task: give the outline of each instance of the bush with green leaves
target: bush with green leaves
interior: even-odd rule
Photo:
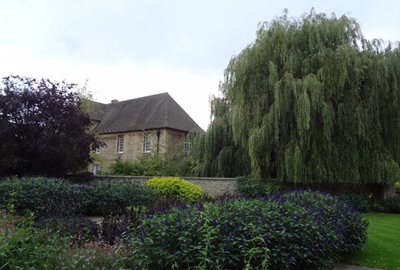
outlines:
[[[343,200],[353,206],[356,210],[361,212],[366,213],[369,211],[369,201],[367,197],[363,195],[359,194],[351,193],[347,193],[339,195],[339,198]]]
[[[173,208],[166,212],[146,218],[138,228],[126,237],[130,254],[130,267],[137,269],[186,269],[190,268],[205,269],[291,269],[312,269],[325,267],[339,260],[343,254],[356,251],[362,247],[366,240],[367,223],[362,220],[359,212],[354,211],[352,207],[335,197],[317,192],[304,191],[278,194],[256,198],[239,198],[226,196],[204,204],[200,203]]]
[[[55,178],[35,177],[24,177],[22,178],[9,178],[0,180],[0,208],[5,208],[7,205],[12,204],[16,211],[21,214],[28,210],[33,211],[39,216],[45,215],[50,216],[61,216],[72,215],[83,212],[88,200],[87,189],[83,186],[77,185],[73,185],[64,180]]]
[[[181,179],[177,177],[156,177],[146,181],[146,185],[151,188],[159,192],[160,194],[169,198],[173,198],[179,200],[187,202],[193,202],[199,199],[204,195],[204,191],[200,186],[193,184],[188,181]]]
[[[144,170],[140,163],[135,163],[128,160],[125,160],[117,159],[111,164],[110,169],[110,174],[113,175],[135,175],[140,176],[144,175]]]
[[[148,205],[158,198],[158,194],[151,189],[143,185],[129,181],[121,180],[104,180],[93,182],[88,186],[88,195],[89,201],[87,205],[85,213],[93,215],[103,215],[113,213],[121,213],[126,212],[127,207],[132,206],[144,206]]]
[[[69,237],[72,243],[81,246],[86,242],[95,240],[99,238],[100,230],[100,226],[95,222],[83,216],[68,216],[64,217],[41,217],[35,222],[34,227],[39,228],[45,229],[48,233],[56,233],[62,236]]]
[[[144,155],[134,162],[127,160],[116,159],[110,168],[110,174],[115,175],[125,175],[148,176],[185,176],[192,175],[192,172],[194,164],[190,158],[173,152],[166,154],[160,154]]]
[[[396,192],[396,193],[400,193],[400,181],[399,181],[394,184]]]
[[[395,213],[400,213],[400,196],[398,195],[396,195],[396,196],[388,198],[384,200],[384,208],[386,212]]]
[[[57,217],[72,216],[82,214],[98,215],[107,214],[111,212],[123,212],[129,206],[134,206],[147,205],[157,198],[158,194],[146,186],[128,181],[118,181],[110,180],[96,181],[85,184],[74,184],[62,179],[38,177],[28,177],[24,178],[10,178],[0,181],[0,208],[5,208],[11,203],[14,209],[21,214],[29,210],[35,212],[36,216],[46,216]]]
[[[7,214],[1,213],[0,218],[0,269],[94,269],[117,269],[126,268],[124,259],[122,255],[113,251],[107,252],[93,248],[80,248],[73,246],[70,237],[51,232],[33,227],[33,216],[21,220]]]
[[[50,235],[45,232],[46,231],[34,229],[29,223],[21,224],[12,230],[6,229],[5,231],[1,231],[0,244],[0,269],[41,269],[46,267],[49,269],[53,269],[57,267],[65,253],[65,249],[69,247],[69,238],[56,235]]]

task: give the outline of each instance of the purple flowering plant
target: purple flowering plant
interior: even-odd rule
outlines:
[[[280,192],[252,198],[235,194],[226,194],[217,198],[188,205],[178,204],[174,207],[153,213],[142,221],[138,228],[126,237],[130,253],[132,268],[169,269],[173,266],[182,269],[200,267],[204,269],[243,269],[249,266],[262,269],[268,265],[268,269],[313,269],[322,268],[337,261],[345,254],[355,251],[365,246],[367,223],[361,219],[361,215],[345,202],[331,195],[309,191],[294,191],[286,193]]]

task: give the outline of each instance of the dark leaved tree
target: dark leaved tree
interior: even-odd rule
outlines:
[[[91,159],[89,153],[101,144],[90,131],[90,119],[80,108],[80,98],[76,91],[76,85],[63,82],[59,83],[43,79],[39,80],[17,76],[3,77],[3,83],[0,88],[0,175],[21,174],[62,175],[69,173],[75,173],[85,167]]]

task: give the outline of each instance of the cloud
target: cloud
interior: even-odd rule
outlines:
[[[209,95],[217,93],[219,80],[222,79],[222,71],[213,70],[198,72],[176,69],[157,63],[151,63],[144,65],[128,61],[112,64],[69,63],[57,58],[36,58],[27,51],[8,47],[0,47],[0,76],[3,77],[12,74],[40,78],[48,78],[60,81],[64,80],[82,85],[88,80],[88,89],[93,95],[94,99],[100,102],[108,103],[113,99],[124,100],[164,92],[168,92],[203,129],[207,128],[210,116],[209,105]]]

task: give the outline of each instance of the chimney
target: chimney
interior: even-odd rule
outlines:
[[[113,99],[112,101],[111,99],[111,103],[117,103],[119,101],[117,99]]]

